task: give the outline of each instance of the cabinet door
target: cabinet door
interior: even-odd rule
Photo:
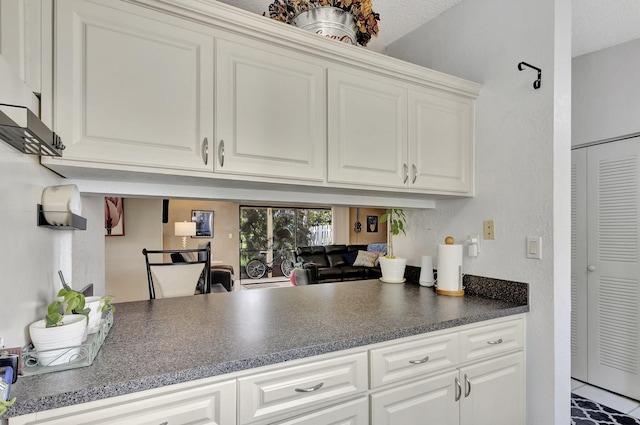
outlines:
[[[363,397],[356,400],[327,408],[321,410],[316,412],[281,422],[277,422],[277,425],[365,425],[369,424],[369,405],[367,397]]]
[[[409,91],[409,122],[408,126],[410,169],[409,187],[442,193],[462,195],[473,195],[474,127],[474,101],[469,98],[437,90],[420,89]]]
[[[390,78],[378,77],[361,72],[357,74],[330,69],[328,79],[328,121],[329,125],[328,146],[328,181],[334,183],[356,184],[360,186],[377,186],[405,188],[408,177],[407,148],[407,89]]]
[[[250,45],[223,39],[216,39],[217,113],[216,125],[217,143],[215,172],[228,174],[262,176],[317,181],[324,181],[326,158],[326,115],[324,66],[301,53],[295,54],[282,49],[252,40]]]
[[[371,394],[371,425],[422,425],[426,424],[449,425],[457,425],[459,421],[459,406],[456,397],[460,391],[456,381],[458,377],[458,371],[452,371],[437,376],[402,385],[392,389],[378,392]]]
[[[523,425],[525,421],[524,372],[524,356],[522,351],[459,369],[463,393],[460,402],[460,425]]]
[[[157,12],[115,0],[103,1],[64,0],[56,3],[55,47],[56,51],[55,79],[55,129],[65,144],[64,159],[96,163],[192,170],[213,170],[206,151],[213,135],[213,38],[207,28]]]

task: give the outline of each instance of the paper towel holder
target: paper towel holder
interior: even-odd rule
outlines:
[[[87,226],[87,219],[85,218],[69,212],[70,216],[69,225],[63,226],[53,225],[49,224],[45,218],[43,208],[41,204],[37,204],[37,226],[50,228],[58,230],[86,230]]]

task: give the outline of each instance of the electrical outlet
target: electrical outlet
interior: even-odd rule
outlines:
[[[489,220],[485,220],[483,223],[484,233],[484,239],[487,240],[495,240],[495,223],[493,219]]]

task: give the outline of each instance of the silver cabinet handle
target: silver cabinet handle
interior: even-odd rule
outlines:
[[[318,390],[323,386],[323,382],[320,383],[313,387],[307,388],[295,388],[296,393],[297,392],[306,393],[313,392]]]
[[[201,154],[205,165],[209,164],[208,163],[209,146],[208,139],[205,137],[203,140],[201,148]]]
[[[415,164],[412,164],[412,171],[413,175],[412,184],[415,184],[417,177],[417,168]]]
[[[596,267],[592,265],[591,265],[587,267],[587,270],[591,272],[595,271],[596,269]]]
[[[218,147],[218,155],[220,166],[223,167],[224,165],[224,159],[225,151],[224,144],[224,140],[221,140]]]
[[[465,381],[465,398],[469,396],[471,392],[471,383],[466,373],[464,377]]]
[[[456,379],[455,377],[456,392],[455,401],[459,401],[461,397],[462,393],[460,382],[457,377]]]
[[[420,360],[410,360],[409,363],[412,364],[423,364],[429,361],[429,356],[427,356]]]
[[[503,339],[501,337],[500,339],[492,341],[487,341],[487,344],[491,345],[495,345],[503,343]]]
[[[403,184],[407,182],[408,180],[408,167],[406,163],[403,165],[404,173],[404,177]]]

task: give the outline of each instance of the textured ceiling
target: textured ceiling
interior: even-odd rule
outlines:
[[[572,55],[577,56],[636,39],[640,38],[640,0],[572,0],[573,13],[572,42]],[[382,16],[379,23],[380,33],[378,37],[371,40],[366,48],[379,52],[384,52],[387,46],[463,0],[402,0],[402,8],[397,8],[398,0],[372,0],[374,10]],[[274,0],[218,0],[224,3],[259,14],[268,10],[268,6]]]

